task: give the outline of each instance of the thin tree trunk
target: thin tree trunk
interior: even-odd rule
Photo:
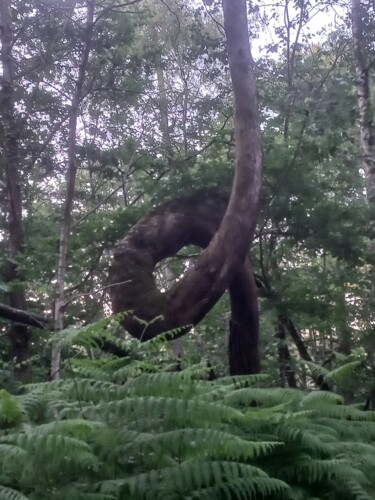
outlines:
[[[314,362],[314,361],[307,348],[300,334],[294,324],[292,320],[288,317],[284,315],[279,315],[278,320],[290,334],[296,346],[300,356],[304,360],[310,362]],[[328,383],[325,382],[323,376],[319,375],[318,376],[312,375],[313,380],[320,389],[325,390],[330,390],[331,388]]]
[[[289,387],[296,388],[297,386],[296,378],[295,373],[292,367],[292,360],[289,349],[287,343],[286,337],[285,326],[279,318],[275,334],[275,336],[278,340],[278,347],[279,367],[281,382],[282,387],[285,387],[285,379]]]
[[[162,65],[162,61],[161,54],[157,54],[156,59],[156,71],[158,87],[159,99],[159,107],[160,127],[162,135],[163,143],[163,150],[166,156],[167,162],[170,162],[173,154],[170,134],[169,131],[169,112],[168,107],[167,92],[164,73]]]
[[[294,42],[291,44],[291,33],[292,23],[290,19],[289,6],[289,0],[285,0],[284,13],[284,22],[286,29],[286,43],[287,73],[287,89],[286,110],[284,124],[284,129],[283,133],[285,142],[289,137],[289,131],[292,108],[294,98],[293,93],[293,84],[295,65],[295,58],[303,23],[304,18],[305,4],[304,0],[299,1],[299,20],[296,34]]]
[[[177,369],[181,371],[182,357],[182,338],[180,337],[171,341],[172,347],[172,351],[173,355],[177,361]],[[170,268],[169,263],[167,263],[164,270],[166,285],[167,290],[175,282],[175,278],[174,274]]]
[[[82,93],[90,51],[94,22],[95,0],[86,0],[86,24],[83,41],[84,43],[74,93],[70,110],[68,144],[68,165],[66,177],[67,189],[60,228],[59,245],[59,253],[57,269],[54,316],[55,330],[58,331],[62,330],[64,325],[64,292],[67,262],[67,255],[69,239],[71,227],[71,213],[73,205],[77,168],[76,153],[76,133],[79,108],[82,98]],[[51,378],[55,380],[59,378],[61,359],[61,352],[59,346],[55,343],[52,350],[51,371]]]
[[[17,285],[11,285],[11,291],[9,295],[10,306],[22,310],[26,309],[26,302],[25,291],[22,285],[22,278],[18,264],[19,255],[23,252],[24,236],[22,217],[22,201],[18,141],[19,130],[15,116],[14,99],[14,65],[12,51],[12,35],[10,11],[10,0],[0,0],[0,23],[2,76],[1,81],[1,111],[4,134],[2,141],[3,145],[3,158],[5,169],[6,190],[8,207],[4,206],[5,212],[8,212],[9,246],[9,259],[6,265],[5,273],[5,279],[10,282],[18,280]],[[28,329],[25,325],[15,324],[10,327],[8,334],[11,344],[12,355],[16,363],[16,369],[21,377],[25,378],[30,373],[30,367],[27,362],[29,334]]]
[[[373,121],[374,114],[371,106],[370,89],[370,69],[367,60],[363,34],[362,8],[360,0],[352,0],[352,26],[357,85],[358,109],[359,114],[360,136],[362,155],[362,166],[365,176],[367,198],[370,206],[371,216],[370,224],[371,226],[371,240],[375,241],[375,160],[374,139],[375,135]]]

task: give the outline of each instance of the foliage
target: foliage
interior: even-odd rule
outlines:
[[[1,390],[0,473],[1,499],[112,499],[197,498],[301,499],[322,498],[371,499],[375,493],[373,473],[375,446],[375,412],[365,412],[353,406],[344,405],[342,397],[330,392],[293,390],[273,387],[267,375],[226,377],[211,381],[207,380],[207,367],[194,364],[180,372],[170,372],[152,365],[132,376],[131,365],[139,362],[115,358],[84,360],[81,365],[69,360],[66,370],[70,375],[65,380],[25,385],[16,396]],[[95,339],[105,326],[101,324],[92,329],[65,336],[64,344],[95,346]]]

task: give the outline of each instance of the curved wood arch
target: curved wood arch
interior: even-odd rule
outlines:
[[[123,321],[123,325],[131,335],[142,341],[148,340],[164,332],[183,326],[180,335],[187,333],[192,325],[197,325],[224,293],[224,287],[206,288],[203,281],[199,290],[183,294],[180,289],[184,287],[184,279],[176,283],[164,293],[158,290],[153,274],[156,264],[165,258],[174,256],[180,249],[188,245],[196,245],[206,249],[220,225],[228,203],[228,197],[209,190],[205,190],[168,202],[154,209],[136,224],[116,247],[109,275],[111,284],[110,291],[114,312],[132,311],[133,315],[126,316]],[[230,371],[234,374],[259,372],[258,325],[258,310],[256,289],[250,260],[247,256],[245,260],[234,273],[229,284],[230,301],[232,310],[230,324],[229,349]],[[197,304],[196,296],[203,293],[206,299]],[[134,316],[149,323],[145,325],[139,322]],[[182,296],[182,302],[177,300]]]
[[[219,197],[214,200],[212,195],[200,196],[193,204],[191,198],[175,201],[156,209],[138,223],[118,245],[110,271],[111,293],[114,312],[132,309],[140,318],[153,322],[144,329],[131,317],[123,322],[133,335],[144,340],[171,329],[198,323],[229,287],[231,296],[232,312],[230,350],[246,360],[246,347],[241,344],[241,328],[258,322],[255,305],[255,286],[251,270],[251,264],[247,256],[256,225],[260,200],[262,156],[254,72],[249,40],[246,0],[222,0],[229,65],[234,97],[234,123],[236,150],[236,163],[232,190],[228,203]],[[197,261],[185,274],[183,278],[163,295],[158,290],[151,273],[157,261],[172,255],[183,246],[191,243],[206,247]],[[242,367],[231,367],[231,373],[241,373]],[[248,365],[244,373],[255,372]],[[163,319],[153,320],[162,313]]]

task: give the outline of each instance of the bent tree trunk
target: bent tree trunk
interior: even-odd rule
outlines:
[[[238,353],[241,343],[240,334],[244,325],[249,332],[249,321],[256,331],[252,340],[247,343],[251,352],[253,340],[258,338],[258,327],[254,280],[247,254],[253,235],[257,219],[261,184],[261,150],[254,73],[249,41],[245,0],[223,0],[224,22],[235,105],[236,166],[232,191],[228,205],[224,198],[200,192],[195,196],[170,203],[154,210],[137,224],[117,246],[109,273],[111,286],[110,290],[114,312],[132,310],[133,314],[126,317],[122,323],[133,336],[145,341],[171,329],[181,328],[180,334],[186,333],[190,326],[197,324],[213,306],[229,286],[233,308],[230,346]],[[195,244],[205,248],[194,267],[188,270],[184,277],[164,294],[157,289],[152,272],[158,260],[174,255],[184,245]],[[257,354],[253,367],[246,360],[231,368],[232,373],[247,373],[259,370],[259,359]],[[136,316],[150,323],[141,325]]]

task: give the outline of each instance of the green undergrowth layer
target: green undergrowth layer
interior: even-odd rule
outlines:
[[[127,360],[90,361],[86,359],[71,363],[71,374],[64,380],[26,385],[16,395],[0,390],[0,416],[1,422],[0,445],[0,499],[18,500],[25,499],[47,500],[112,499],[150,500],[195,499],[346,499],[371,500],[375,498],[375,412],[365,412],[354,406],[344,405],[341,397],[331,392],[292,390],[272,387],[266,375],[221,378],[215,381],[206,381],[206,368],[197,365],[176,373],[162,371],[131,376],[134,371]]]

